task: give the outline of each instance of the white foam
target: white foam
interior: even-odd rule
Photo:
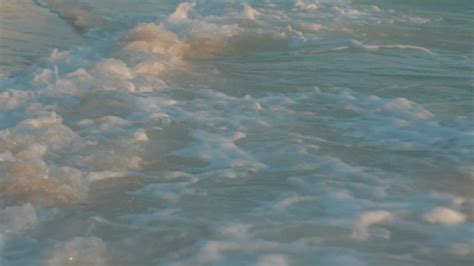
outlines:
[[[252,225],[248,224],[232,224],[224,227],[219,228],[218,230],[219,234],[221,234],[225,236],[230,236],[239,237],[248,233],[248,232],[252,227]]]
[[[466,219],[464,214],[462,213],[446,207],[437,207],[435,208],[429,212],[423,215],[423,220],[428,223],[437,224],[454,225],[463,223]]]
[[[302,30],[312,32],[319,32],[324,30],[328,30],[326,29],[328,28],[320,24],[316,23],[303,23],[299,25],[302,29]]]
[[[368,266],[369,264],[356,256],[351,254],[341,254],[341,251],[335,254],[331,254],[327,255],[325,253],[320,260],[322,265],[342,265],[361,266]]]
[[[54,113],[50,113],[45,116],[41,116],[37,118],[26,119],[20,122],[17,127],[9,131],[8,139],[20,145],[28,146],[34,144],[41,144],[46,146],[50,149],[55,150],[59,149],[71,143],[77,136],[70,128],[61,123],[61,118]]]
[[[7,161],[11,162],[15,161],[15,156],[14,158],[13,154],[9,151],[1,153],[0,154],[0,162]]]
[[[161,178],[169,182],[180,182],[195,183],[199,180],[196,177],[188,173],[179,171],[175,171],[171,172],[167,172],[160,176],[159,178]]]
[[[268,254],[270,255],[265,255],[260,257],[259,261],[257,264],[257,266],[285,266],[290,265],[289,261],[287,257],[287,256],[279,254]]]
[[[371,211],[360,214],[353,228],[352,233],[352,237],[358,240],[365,240],[369,239],[370,233],[370,227],[374,225],[388,223],[394,221],[394,215],[387,211],[382,210],[378,211]]]
[[[169,204],[176,204],[183,196],[188,195],[193,193],[193,191],[187,187],[187,183],[162,183],[158,184],[154,184],[148,185],[132,193],[135,195],[139,195],[156,199]]]
[[[107,58],[109,59],[104,59],[99,62],[95,65],[93,69],[93,73],[96,74],[100,75],[101,78],[106,77],[108,76],[112,78],[115,77],[129,79],[133,78],[133,76],[130,72],[129,69],[124,62],[118,59],[112,58]]]
[[[0,108],[4,110],[10,110],[18,108],[25,105],[25,103],[31,95],[31,93],[26,91],[12,90],[8,90],[10,91],[6,91],[0,92]]]
[[[425,42],[427,47],[391,44],[395,38],[401,43],[421,44],[420,40],[410,38],[411,31],[399,33],[398,14],[347,0],[320,1],[267,1],[250,5],[236,1],[191,1],[180,4],[172,15],[159,13],[173,8],[167,4],[137,16],[133,13],[147,3],[135,5],[119,0],[112,5],[86,0],[95,8],[90,11],[111,14],[118,22],[113,30],[90,31],[83,46],[67,51],[53,50],[50,57],[8,81],[0,83],[0,207],[2,216],[8,204],[24,204],[12,208],[32,207],[0,217],[0,235],[4,240],[8,259],[19,252],[41,263],[38,254],[56,241],[81,234],[102,236],[104,241],[90,237],[61,242],[47,254],[45,265],[87,264],[100,265],[115,263],[118,258],[107,261],[107,256],[125,253],[135,262],[183,265],[234,264],[242,261],[259,265],[303,265],[314,262],[330,265],[367,265],[382,256],[398,263],[436,263],[417,251],[415,246],[429,244],[430,249],[446,248],[444,254],[460,260],[469,255],[466,226],[436,227],[428,223],[459,224],[468,220],[467,209],[473,205],[464,185],[470,178],[470,142],[473,130],[461,103],[449,107],[459,113],[459,120],[449,122],[450,112],[440,112],[451,99],[423,96],[426,79],[399,78],[388,71],[394,66],[422,71],[439,70],[432,60],[449,63],[456,57],[459,77],[463,75],[463,60],[449,53],[433,54],[432,58],[414,54],[415,65],[397,65],[409,57],[408,51],[428,53],[428,48],[441,46]],[[433,211],[425,215],[424,221],[413,214],[422,208],[446,203],[452,210],[445,216]],[[342,80],[332,77],[356,77],[372,68],[374,62],[389,69],[374,69],[373,81],[364,82],[356,79]],[[384,243],[386,250],[375,250],[373,243],[358,244],[352,240],[388,240],[392,233],[402,234]],[[82,30],[94,27],[93,19],[79,13],[73,19]],[[367,43],[354,42],[341,48],[345,54],[326,53],[352,37],[371,41]],[[408,230],[394,231],[384,225],[394,222],[396,212],[403,220],[393,226],[404,226]],[[428,193],[433,190],[449,190],[450,197],[438,197]],[[456,181],[437,186],[440,176],[448,176]],[[451,97],[461,100],[463,95],[450,88]],[[3,217],[24,217],[16,222],[4,222]],[[464,80],[455,78],[449,86],[457,88]],[[130,9],[121,15],[117,5],[127,5]],[[42,218],[48,212],[58,213],[44,221],[36,215]],[[395,249],[407,256],[386,255]],[[436,178],[425,189],[426,176]],[[385,50],[398,50],[394,53],[364,53]],[[345,64],[342,56],[348,56],[353,64]],[[108,242],[119,251],[108,252]],[[356,89],[333,87],[328,84],[352,87]],[[321,89],[310,87],[317,83],[323,84]],[[389,57],[390,63],[378,59]],[[100,10],[104,4],[111,10]],[[435,92],[438,86],[427,86]],[[151,252],[157,246],[165,248]]]
[[[364,13],[352,8],[348,8],[336,6],[332,6],[330,10],[333,12],[344,15],[351,16],[358,16],[365,15]]]
[[[253,8],[248,4],[244,4],[244,7],[242,12],[245,17],[251,20],[255,20],[257,17],[257,16],[261,15],[260,12],[259,12]]]
[[[455,255],[456,256],[464,257],[467,256],[472,256],[472,255],[474,252],[474,244],[470,243],[456,243],[450,246],[450,253]]]
[[[39,223],[35,208],[31,204],[27,203],[26,205],[18,206],[8,207],[4,209],[0,209],[0,233],[5,235],[18,234],[22,233],[32,228]]]
[[[88,183],[79,170],[68,167],[50,167],[40,160],[32,161],[20,161],[12,163],[7,169],[6,178],[2,183],[0,194],[16,200],[29,202],[45,206],[61,206],[77,202],[84,199],[87,195],[88,189]]]
[[[4,263],[3,255],[3,251],[5,243],[5,238],[3,233],[0,233],[0,264],[3,265],[7,263],[5,261]]]
[[[238,250],[239,246],[237,243],[220,241],[212,241],[205,244],[202,249],[196,260],[197,263],[202,264],[206,264],[211,263],[220,259],[222,253],[227,251]]]
[[[278,202],[274,205],[274,208],[279,209],[285,209],[290,207],[296,204],[310,201],[314,200],[313,197],[307,196],[292,196],[294,197],[289,197],[282,200]]]
[[[162,25],[158,25],[151,23],[145,23],[137,26],[131,31],[126,35],[122,41],[127,48],[140,51],[149,51],[154,53],[165,54],[175,54],[180,55],[183,44],[180,42],[175,34],[166,30]]]
[[[179,4],[176,9],[174,13],[172,13],[169,17],[170,20],[175,22],[180,21],[182,21],[188,19],[188,14],[190,10],[194,7],[196,3],[194,2],[184,2],[180,4]]]
[[[139,142],[145,142],[149,141],[149,137],[148,136],[144,130],[140,130],[134,133],[134,139]]]
[[[132,173],[121,171],[96,171],[88,174],[88,180],[92,181],[90,182],[95,182],[108,179],[122,177],[126,177],[126,176],[131,174]]]
[[[431,50],[424,47],[411,45],[401,44],[397,44],[377,45],[367,45],[355,40],[353,40],[351,44],[353,45],[353,47],[361,48],[368,51],[377,51],[382,49],[395,50],[411,50],[425,53],[429,55],[433,55],[433,53]]]
[[[193,136],[196,140],[195,144],[190,147],[177,151],[175,154],[183,157],[196,158],[209,164],[207,168],[210,169],[215,169],[236,168],[234,169],[244,168],[248,171],[257,171],[265,167],[265,166],[258,162],[233,143],[247,136],[241,132],[237,132],[233,135],[228,137],[199,130],[193,133]],[[233,177],[236,175],[232,175],[229,177]]]
[[[296,0],[294,4],[295,7],[300,9],[307,10],[316,10],[318,8],[318,4],[316,2],[312,3],[307,3],[303,0]]]

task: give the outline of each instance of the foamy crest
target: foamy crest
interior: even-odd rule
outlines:
[[[198,16],[193,19],[188,19],[187,14],[197,4],[186,2],[179,5],[174,13],[170,15],[169,20],[172,22],[166,22],[159,24],[151,23],[141,24],[131,31],[123,38],[121,43],[125,48],[137,51],[145,51],[165,56],[164,61],[165,67],[175,64],[182,59],[186,60],[207,59],[241,50],[257,49],[268,48],[272,46],[284,46],[286,37],[284,31],[278,32],[277,30],[265,29],[259,27],[255,28],[245,27],[235,23],[236,18],[241,21],[242,17],[248,20],[255,20],[262,14],[247,4],[243,4],[243,9],[240,14],[230,12],[228,16],[218,17],[213,16],[207,17]]]

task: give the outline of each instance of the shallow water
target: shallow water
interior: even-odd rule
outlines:
[[[473,71],[474,10],[471,1],[396,1],[344,0],[294,1],[270,0],[249,2],[214,0],[189,2],[154,0],[136,2],[124,1],[60,0],[16,1],[0,0],[0,13],[0,265],[397,265],[472,265],[474,260],[473,223],[474,140]]]

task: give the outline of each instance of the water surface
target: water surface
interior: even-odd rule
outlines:
[[[474,159],[473,56],[474,18],[472,1],[424,0],[409,1],[331,0],[200,1],[190,2],[164,0],[124,1],[60,0],[16,1],[0,0],[0,260],[0,265],[391,265],[473,265],[473,183]]]

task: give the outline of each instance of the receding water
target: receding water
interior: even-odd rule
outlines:
[[[264,0],[260,1],[210,0],[183,1],[159,0],[128,1],[124,0],[0,0],[0,265],[90,266],[151,265],[468,265],[474,264],[474,81],[474,8],[472,0]]]

